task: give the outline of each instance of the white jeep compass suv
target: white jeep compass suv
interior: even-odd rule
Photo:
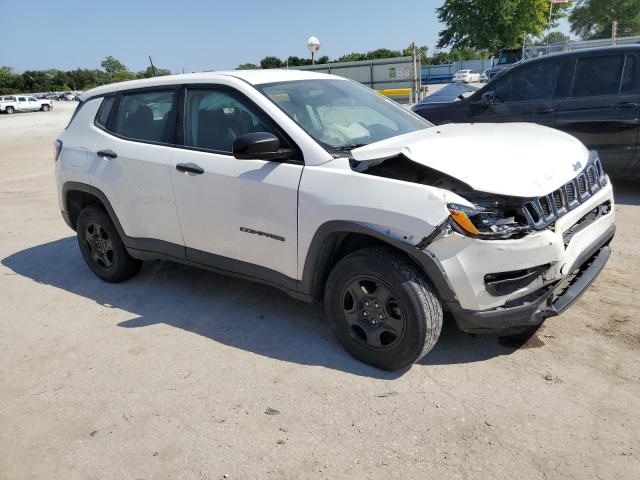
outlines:
[[[76,233],[81,253],[94,274],[108,282],[124,281],[138,272],[144,259],[166,259],[266,283],[305,301],[324,301],[327,318],[343,346],[358,359],[383,369],[401,369],[422,358],[436,344],[446,311],[463,331],[476,332],[535,326],[568,308],[587,288],[606,264],[614,231],[614,203],[611,185],[596,155],[568,134],[532,124],[453,124],[438,127],[356,82],[333,76],[308,72],[268,70],[169,76],[103,86],[84,93],[71,122],[56,142],[56,172],[62,216]]]

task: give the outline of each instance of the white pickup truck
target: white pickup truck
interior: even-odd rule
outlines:
[[[10,96],[6,96],[0,97],[0,112],[10,114],[19,111],[34,111],[38,110],[47,111],[51,110],[53,107],[51,100],[41,99],[36,99],[35,97],[28,95],[14,95]]]

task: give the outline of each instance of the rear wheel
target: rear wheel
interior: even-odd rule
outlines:
[[[88,206],[80,212],[77,223],[77,237],[80,250],[89,268],[101,279],[108,282],[118,282],[126,280],[132,277],[141,269],[142,261],[130,257],[111,219],[104,209],[94,206]]]
[[[385,370],[397,370],[407,367],[424,357],[434,346],[440,334],[442,326],[442,309],[439,301],[421,272],[407,259],[391,250],[383,248],[368,248],[350,254],[337,263],[330,275],[325,288],[325,310],[331,325],[341,343],[353,356],[366,363]]]
[[[14,108],[10,106],[8,106],[7,108],[6,106],[5,113],[9,114],[13,114],[14,112]]]

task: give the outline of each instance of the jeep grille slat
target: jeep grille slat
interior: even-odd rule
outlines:
[[[583,203],[602,187],[606,185],[607,181],[602,165],[597,155],[593,153],[585,169],[572,180],[559,189],[554,191],[547,195],[531,200],[524,205],[525,216],[531,221],[536,229],[544,229],[569,211]]]

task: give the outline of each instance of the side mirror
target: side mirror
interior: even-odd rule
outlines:
[[[294,154],[293,150],[286,148],[281,148],[279,139],[274,134],[266,132],[255,132],[246,134],[240,136],[233,141],[232,152],[236,159],[247,160],[253,159],[264,160],[285,160],[291,158]]]
[[[486,107],[490,106],[493,102],[493,98],[494,92],[490,91],[488,92],[483,93],[480,99],[480,104]]]

